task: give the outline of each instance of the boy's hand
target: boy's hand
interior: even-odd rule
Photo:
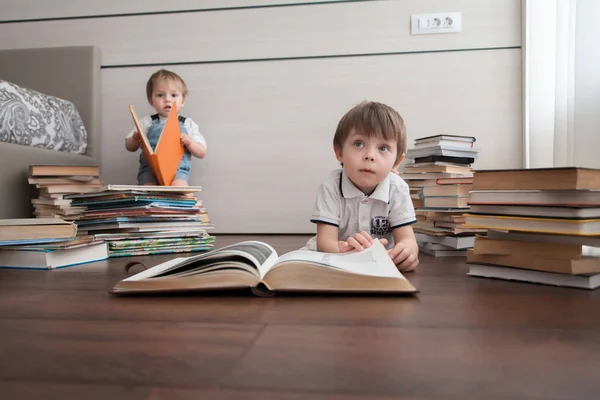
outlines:
[[[141,144],[141,137],[140,132],[136,130],[133,134],[132,137],[137,144]]]
[[[338,241],[339,252],[342,253],[348,252],[354,250],[361,251],[366,248],[370,247],[374,240],[367,231],[362,231],[349,238],[344,241]],[[380,239],[381,243],[385,246],[387,243],[387,239]]]
[[[181,136],[181,145],[187,148],[192,142],[191,137],[187,134],[182,133]]]
[[[125,146],[128,151],[132,152],[136,151],[140,148],[142,139],[140,134],[138,131],[134,131],[132,135],[125,138]]]
[[[407,272],[415,270],[419,263],[417,255],[412,248],[402,243],[398,243],[391,249],[387,251],[393,261],[400,271]]]

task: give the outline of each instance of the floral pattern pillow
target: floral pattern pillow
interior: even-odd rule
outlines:
[[[22,87],[7,81],[0,80],[0,141],[28,146],[78,154],[84,154],[87,146],[87,132],[78,111],[72,102],[38,92],[34,90]]]

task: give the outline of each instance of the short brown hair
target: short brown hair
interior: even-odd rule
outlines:
[[[398,112],[391,107],[382,103],[365,101],[357,105],[348,111],[341,119],[338,124],[333,141],[334,146],[340,153],[346,139],[348,138],[352,129],[356,129],[370,136],[382,137],[387,141],[391,141],[397,143],[397,149],[396,164],[406,150],[406,128],[403,119]]]
[[[151,75],[147,82],[146,89],[147,97],[148,101],[151,101],[153,90],[155,85],[157,81],[162,80],[166,80],[175,82],[179,87],[180,91],[181,91],[184,98],[188,96],[188,89],[186,84],[184,80],[177,74],[171,71],[164,69],[160,69]]]

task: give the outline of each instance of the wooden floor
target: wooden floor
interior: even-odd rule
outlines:
[[[117,259],[52,271],[0,270],[0,399],[8,399],[322,399],[564,399],[598,399],[600,395],[600,292],[532,285],[468,277],[463,259],[421,257],[420,270],[407,276],[420,291],[418,297],[361,297],[279,296],[264,299],[249,295],[219,295],[152,297],[112,297],[107,291],[125,276],[122,266],[132,258]],[[251,238],[268,241],[281,253],[303,246],[307,236],[260,236]],[[218,247],[247,238],[240,236],[217,236]],[[139,257],[150,266],[173,256]]]

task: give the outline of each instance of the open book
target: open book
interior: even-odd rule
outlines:
[[[251,288],[256,295],[271,295],[275,292],[333,292],[394,294],[417,293],[416,289],[399,271],[380,242],[376,239],[371,246],[363,251],[338,254],[324,253],[306,250],[298,250],[287,253],[279,257],[274,249],[268,244],[257,241],[242,242],[203,254],[181,258],[176,258],[155,266],[123,280],[115,285],[110,293],[123,294],[154,292],[195,291]]]
[[[183,157],[185,149],[181,144],[181,133],[179,125],[177,109],[177,104],[174,103],[169,114],[158,142],[154,151],[147,137],[140,127],[139,122],[131,105],[128,107],[133,118],[136,128],[140,134],[142,151],[143,155],[150,167],[159,184],[165,186],[169,186],[174,178],[180,163]]]

